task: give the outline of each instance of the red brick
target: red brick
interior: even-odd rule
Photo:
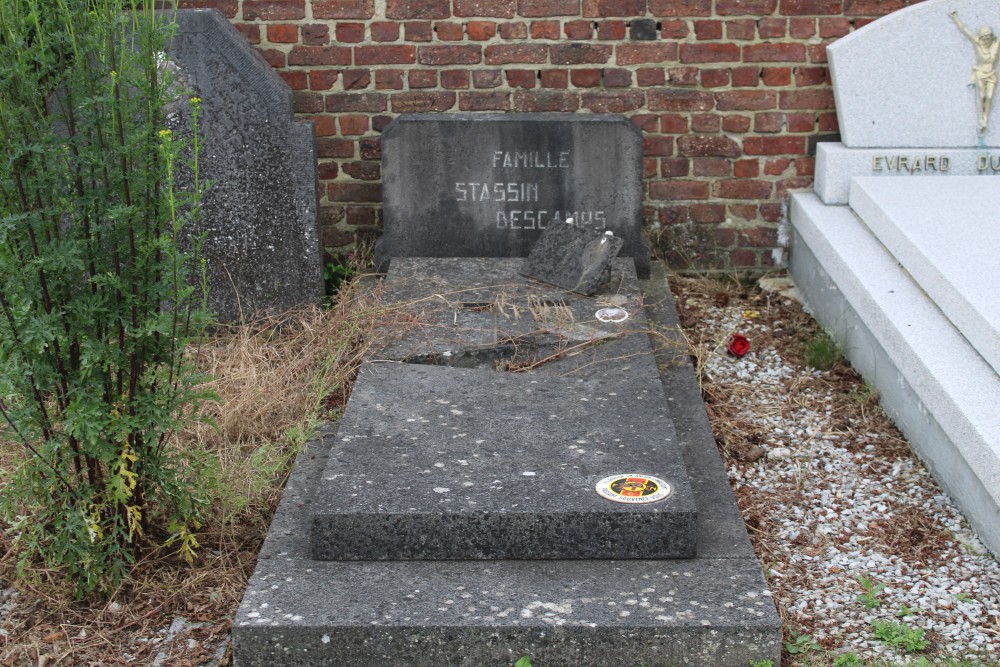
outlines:
[[[490,39],[495,36],[497,27],[496,23],[492,21],[471,21],[466,24],[466,31],[469,38],[476,41],[485,41]]]
[[[352,43],[363,42],[365,38],[365,25],[362,23],[338,23],[335,32],[335,37],[338,42],[343,43]]]
[[[546,88],[563,89],[568,88],[569,74],[567,70],[542,70],[540,78],[542,87]]]
[[[273,43],[298,43],[298,26],[294,24],[271,24],[267,26],[267,32],[268,40]]]
[[[688,211],[691,222],[703,224],[721,223],[725,221],[726,217],[726,207],[721,204],[694,204],[689,207]]]
[[[688,217],[688,207],[684,206],[673,206],[659,209],[658,220],[663,226],[686,224]]]
[[[800,155],[805,153],[806,141],[804,137],[798,136],[774,136],[772,137],[745,137],[743,146],[745,155],[774,155],[793,154]]]
[[[844,14],[850,16],[881,16],[898,10],[910,4],[910,0],[844,0]]]
[[[437,70],[410,70],[408,73],[408,84],[411,89],[433,88],[437,86]]]
[[[774,13],[777,6],[777,0],[716,0],[716,13],[720,16],[739,16],[743,15],[758,16],[767,16]]]
[[[453,22],[438,22],[434,24],[434,29],[439,40],[444,41],[462,41],[464,38],[464,28],[462,24]]]
[[[835,132],[839,131],[839,126],[836,114],[835,112],[830,112],[828,113],[822,113],[818,114],[817,126],[817,130],[821,132]]]
[[[555,20],[544,20],[540,21],[535,21],[531,23],[531,35],[533,39],[550,39],[554,40],[560,38],[560,23]]]
[[[774,91],[753,91],[738,90],[734,91],[723,91],[715,93],[716,105],[720,111],[739,110],[759,110],[772,109],[776,107],[778,96]]]
[[[761,79],[765,86],[778,87],[785,86],[791,84],[791,69],[787,67],[764,67],[761,73]]]
[[[306,71],[298,70],[288,71],[290,70],[278,71],[278,73],[281,77],[292,90],[302,90],[308,88],[308,74]]]
[[[789,35],[796,39],[807,39],[815,35],[816,31],[815,18],[793,18],[789,20]]]
[[[288,56],[288,65],[350,65],[352,60],[350,47],[328,46],[294,46]]]
[[[326,111],[331,112],[382,112],[387,110],[387,98],[385,94],[377,93],[334,93],[326,96]]]
[[[408,113],[441,112],[446,111],[455,106],[456,98],[456,93],[452,92],[411,92],[391,94],[391,108],[394,113]]]
[[[412,64],[416,62],[416,47],[409,45],[378,45],[376,46],[360,46],[354,48],[355,56],[355,64],[360,65],[393,64]]]
[[[377,138],[364,138],[359,141],[361,159],[374,160],[381,159],[381,140]]]
[[[560,44],[551,46],[551,62],[558,65],[567,64],[607,63],[610,59],[612,54],[612,46],[608,45],[574,43],[572,44]]]
[[[659,125],[659,117],[654,114],[637,114],[630,117],[631,122],[641,129],[644,132],[657,132]]]
[[[780,132],[784,129],[785,119],[785,115],[780,112],[766,112],[764,113],[758,113],[754,115],[754,131],[758,133],[776,133]]]
[[[369,85],[371,80],[370,75],[370,70],[366,69],[351,69],[342,71],[343,81],[343,86],[344,90],[356,90],[365,88]]]
[[[802,112],[796,112],[787,115],[787,126],[789,132],[810,132],[814,131],[816,121],[814,113]]]
[[[603,71],[603,83],[606,88],[617,88],[630,87],[632,84],[631,72],[629,70],[617,68],[610,68]]]
[[[683,136],[678,138],[677,144],[678,148],[678,155],[686,157],[737,157],[742,153],[738,143],[728,137],[722,136]]]
[[[527,17],[564,16],[571,16],[578,15],[580,11],[580,0],[518,0],[518,12],[520,16]]]
[[[531,70],[508,70],[505,72],[508,85],[513,88],[534,88],[536,84],[537,78],[535,71]]]
[[[797,87],[805,87],[818,85],[822,85],[828,83],[828,79],[827,74],[829,70],[825,67],[803,67],[796,67],[794,71],[795,83]]]
[[[340,131],[342,135],[361,135],[367,133],[369,129],[369,117],[364,115],[344,115],[339,118]]]
[[[347,224],[355,226],[371,226],[376,224],[376,213],[375,209],[368,207],[351,206],[347,208]]]
[[[694,22],[694,28],[696,39],[701,40],[717,40],[722,38],[723,34],[723,25],[721,21],[715,20],[699,20]]]
[[[739,67],[731,69],[731,78],[733,87],[756,87],[760,82],[761,71],[759,67]]]
[[[765,159],[764,170],[765,175],[772,176],[782,176],[792,163],[792,160],[788,158],[771,158],[766,160]]]
[[[509,93],[503,92],[464,92],[459,94],[459,107],[461,111],[506,111],[510,109],[510,97]]]
[[[314,19],[370,19],[374,14],[374,0],[311,0],[312,14]]]
[[[673,137],[659,136],[647,136],[643,138],[643,153],[647,156],[673,156],[674,141]]]
[[[502,23],[499,30],[501,38],[511,40],[526,39],[528,35],[528,31],[527,24],[522,22]]]
[[[656,159],[650,158],[643,158],[642,163],[642,178],[644,179],[657,177],[658,173],[658,164]]]
[[[488,46],[484,49],[485,63],[490,65],[509,64],[539,64],[547,62],[548,47],[540,44],[497,44]]]
[[[482,60],[481,46],[441,45],[443,46],[419,46],[419,63],[427,65],[475,64],[477,64]]]
[[[343,164],[342,170],[356,180],[371,181],[379,180],[381,177],[381,172],[380,165],[376,162],[349,162]]]
[[[843,4],[842,0],[781,0],[780,11],[783,15],[789,16],[802,15],[804,16],[831,15],[841,14],[843,10]]]
[[[661,37],[664,39],[685,39],[689,33],[688,22],[680,19],[671,19],[660,22],[661,28]]]
[[[305,17],[305,0],[243,0],[243,20],[264,20],[268,21],[281,20],[297,20]]]
[[[601,86],[601,74],[600,70],[594,69],[572,69],[570,73],[572,84],[577,87],[585,88]]]
[[[757,263],[757,257],[755,253],[749,250],[736,250],[729,253],[728,265],[734,267],[756,267]]]
[[[683,158],[665,158],[660,160],[660,172],[662,177],[667,178],[681,178],[689,175],[690,171],[690,160]]]
[[[743,46],[743,62],[804,62],[806,58],[805,45],[793,43],[781,44],[766,43]]]
[[[566,37],[573,40],[585,40],[593,38],[594,25],[591,21],[585,20],[578,20],[574,21],[566,21],[563,27]]]
[[[327,69],[315,69],[308,72],[309,80],[309,87],[314,90],[329,90],[336,82],[340,74],[339,70]]]
[[[821,89],[817,89],[785,91],[780,92],[780,98],[779,105],[781,109],[834,109],[834,99],[832,90],[826,88]]]
[[[714,99],[711,93],[703,91],[667,88],[662,90],[650,90],[648,94],[648,105],[650,110],[657,111],[698,111],[711,110],[714,105]]]
[[[740,178],[754,178],[759,176],[760,171],[758,159],[743,159],[741,160],[736,160],[733,164],[733,176]]]
[[[612,20],[608,21],[601,21],[598,25],[597,38],[601,40],[621,40],[625,38],[626,32],[626,22],[619,20]]]
[[[649,67],[647,68],[640,68],[636,70],[636,84],[641,87],[658,86],[664,85],[666,80],[664,68],[658,68]]]
[[[261,40],[261,36],[260,25],[256,24],[240,23],[233,23],[234,26],[244,37],[250,44],[260,44]]]
[[[853,22],[855,30],[859,29],[873,22],[878,19],[874,17],[869,17],[867,18],[854,18]]]
[[[709,157],[703,158],[694,158],[692,161],[692,175],[702,177],[726,177],[731,176],[731,160],[725,158]]]
[[[404,88],[404,76],[405,72],[403,70],[385,69],[376,69],[375,76],[375,87],[380,90],[385,89],[393,89],[400,90]]]
[[[258,49],[258,51],[268,64],[272,67],[277,69],[285,67],[286,63],[286,57],[284,52],[276,49]],[[288,64],[296,64],[294,63],[288,62]]]
[[[646,14],[646,0],[583,0],[583,15],[587,17],[631,17],[635,16],[642,17]]]
[[[796,174],[800,176],[813,176],[815,172],[815,158],[811,157],[805,157],[803,158],[799,158],[794,160]]]
[[[513,18],[517,7],[517,0],[454,0],[454,12],[455,16],[464,17],[483,17],[506,18]]]
[[[723,123],[722,125],[723,131],[731,133],[744,133],[749,131],[751,123],[751,121],[749,117],[741,115],[728,115],[723,117]]]
[[[648,0],[649,10],[654,16],[667,17],[683,17],[710,16],[712,9],[712,0]]]
[[[849,19],[840,17],[834,18],[821,18],[819,21],[819,33],[821,38],[837,38],[847,35],[851,30],[851,23]]]
[[[642,91],[633,90],[625,91],[607,91],[585,92],[580,95],[583,108],[588,109],[596,113],[624,113],[641,108],[645,102],[645,96]]]
[[[387,0],[386,17],[390,19],[439,19],[451,17],[451,0]]]
[[[675,61],[677,57],[677,44],[673,42],[652,42],[643,44],[618,44],[616,52],[616,61],[618,65],[631,65],[647,63],[658,63]]]
[[[810,45],[808,49],[809,58],[809,62],[819,64],[828,62],[826,50],[828,43],[823,43],[825,44]]]
[[[651,182],[649,187],[650,191],[649,195],[650,199],[667,201],[682,200],[704,200],[709,198],[709,186],[707,182],[701,181],[679,180]]]
[[[503,76],[501,71],[497,70],[483,70],[477,69],[472,72],[473,84],[475,88],[494,88],[503,84]]]
[[[723,43],[711,43],[709,44],[682,44],[680,48],[680,62],[685,63],[728,62],[738,62],[740,58],[740,48],[737,44]]]
[[[720,130],[721,124],[721,117],[716,114],[693,114],[691,120],[691,128],[693,132],[704,133],[716,133]]]
[[[354,140],[338,138],[323,137],[316,139],[316,148],[318,157],[330,157],[353,158],[355,154],[355,144]]]
[[[514,93],[513,110],[519,112],[572,112],[579,109],[579,99],[575,93],[550,90],[543,91],[518,91]]]
[[[753,40],[756,32],[756,22],[751,19],[739,19],[735,20],[730,20],[725,22],[726,32],[726,37],[731,40]]]
[[[339,170],[338,163],[335,161],[319,161],[317,167],[317,173],[318,179],[322,181],[335,179],[337,177]]]
[[[468,70],[446,70],[441,72],[441,87],[448,89],[469,89],[470,77]]]
[[[743,220],[756,220],[758,207],[754,204],[737,204],[733,203],[726,206],[731,217]]]
[[[767,247],[774,246],[777,242],[777,230],[770,228],[760,227],[744,230],[740,233],[739,245],[746,247]]]
[[[668,76],[669,82],[673,85],[697,85],[699,77],[699,69],[696,67],[676,67],[668,69]]]
[[[370,23],[371,35],[372,40],[376,42],[385,42],[396,41],[400,35],[400,24],[396,22],[384,21],[379,21]]]
[[[178,8],[183,9],[191,8],[200,9],[216,9],[227,18],[231,19],[235,17],[237,13],[238,0],[180,0],[178,3]]]
[[[404,40],[414,42],[431,42],[433,38],[432,22],[428,21],[411,21],[404,23],[403,27],[404,33]]]
[[[766,39],[785,38],[787,27],[787,20],[783,18],[763,18],[758,21],[758,34],[761,39]]]
[[[371,118],[372,125],[372,129],[377,132],[381,132],[393,121],[393,117],[389,115],[376,115]],[[364,152],[362,149],[362,155],[364,158]],[[362,140],[362,146],[365,140]]]
[[[704,88],[709,88],[720,87],[728,85],[730,81],[730,73],[729,69],[708,69],[700,71],[700,77],[701,83]]]
[[[303,44],[308,45],[326,45],[329,41],[329,26],[325,24],[309,24],[301,26],[302,40]]]
[[[686,116],[679,114],[665,114],[660,116],[661,132],[668,134],[686,134],[689,130],[689,121]]]
[[[767,199],[771,194],[771,182],[745,179],[728,179],[715,182],[714,192],[715,196],[722,198],[733,199]]]
[[[298,90],[292,92],[293,108],[296,113],[317,113],[323,111],[323,99],[321,94],[312,92]]]
[[[381,201],[381,184],[373,183],[352,183],[348,182],[342,183],[336,182],[330,184],[328,190],[328,198],[330,201],[353,202],[374,202],[376,203]]]

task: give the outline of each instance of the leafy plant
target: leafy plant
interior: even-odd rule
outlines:
[[[921,651],[927,648],[930,642],[924,638],[924,630],[919,628],[912,628],[904,623],[888,621],[873,621],[872,626],[875,637],[886,645],[905,652],[912,652]]]
[[[862,667],[864,663],[855,652],[849,652],[837,656],[832,663],[833,667]]]
[[[172,453],[166,436],[188,417],[199,397],[186,348],[208,322],[196,224],[203,185],[198,177],[198,98],[189,100],[194,137],[186,142],[165,126],[164,107],[174,96],[160,62],[171,25],[156,14],[156,0],[0,0],[0,238],[0,407],[3,435],[22,444],[24,457],[15,474],[0,488],[0,510],[19,549],[21,573],[35,557],[64,571],[80,595],[96,590],[109,591],[119,582],[143,545],[172,545],[188,562],[193,558],[203,502],[190,483],[191,463]],[[196,238],[191,254],[179,250],[184,233]],[[179,176],[194,184],[185,192],[177,186]]]
[[[809,339],[805,342],[805,359],[808,365],[818,370],[830,370],[839,362],[842,357],[842,353],[838,345],[828,333],[824,332]]]
[[[342,284],[354,277],[356,270],[351,264],[338,261],[325,262],[323,274],[324,276],[324,288],[326,296],[334,296],[337,292]]]
[[[773,660],[769,659],[763,659],[761,660],[750,660],[749,663],[750,667],[774,667]]]
[[[856,597],[868,610],[879,607],[882,601],[878,597],[885,587],[884,583],[876,583],[871,578],[866,575],[862,575],[858,580],[863,592]]]
[[[909,616],[913,616],[920,613],[921,609],[914,607],[909,607],[905,604],[901,604],[900,609],[894,615],[901,618]]]
[[[783,642],[783,646],[788,653],[793,655],[821,649],[820,645],[814,641],[811,635],[804,633],[800,634],[794,631],[790,631],[789,635],[789,639]]]
[[[971,595],[965,591],[960,591],[955,597],[957,601],[962,602],[970,602],[974,600]]]
[[[514,667],[533,667],[529,656],[526,655],[517,660],[514,664]]]

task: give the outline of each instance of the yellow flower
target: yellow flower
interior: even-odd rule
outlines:
[[[166,139],[170,137],[172,133],[172,131],[168,129],[164,129],[159,131],[159,135],[161,138]]]
[[[201,98],[196,96],[190,98],[189,102],[192,104],[198,104],[201,102]]]

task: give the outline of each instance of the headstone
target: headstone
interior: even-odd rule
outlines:
[[[323,296],[321,257],[317,220],[316,166],[312,123],[293,120],[291,89],[220,13],[214,10],[182,10],[177,13],[178,30],[168,50],[182,80],[201,101],[200,131],[202,135],[200,177],[212,183],[202,202],[201,231],[205,233],[203,251],[207,264],[209,304],[222,321],[233,321],[262,312],[280,312],[301,304],[318,302]],[[168,119],[175,127],[190,128],[190,110],[184,103]]]
[[[610,279],[610,265],[623,244],[622,240],[609,231],[604,232],[576,227],[570,219],[563,224],[552,224],[545,230],[520,269],[520,274],[585,295],[592,295]]]
[[[637,127],[620,115],[544,114],[419,114],[399,116],[385,131],[382,138],[384,223],[385,232],[377,252],[380,263],[387,266],[392,257],[526,257],[544,229],[571,216],[579,227],[601,231],[609,230],[625,241],[620,254],[634,258],[640,278],[649,275],[649,248],[641,233],[642,171],[642,137]]]

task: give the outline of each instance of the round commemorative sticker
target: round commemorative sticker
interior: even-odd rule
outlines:
[[[629,314],[625,309],[614,307],[600,308],[595,314],[596,318],[602,322],[609,322],[616,323],[624,321],[629,318]]]
[[[634,504],[642,504],[655,502],[664,499],[670,495],[672,490],[669,484],[660,478],[637,474],[620,474],[603,478],[596,486],[596,491],[602,497],[615,502]]]

